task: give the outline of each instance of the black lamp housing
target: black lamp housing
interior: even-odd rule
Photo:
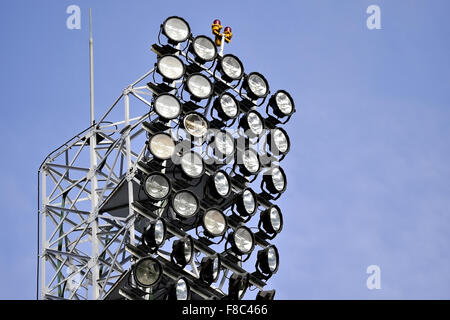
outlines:
[[[216,110],[218,115],[222,121],[226,121],[237,118],[240,112],[239,104],[235,97],[230,93],[228,92],[222,92],[215,100],[213,104],[213,108]],[[237,111],[235,116],[231,116],[225,113],[223,109],[221,104],[221,100],[223,96],[226,96],[233,100],[236,106]]]
[[[279,90],[276,92],[270,97],[269,101],[268,106],[272,106],[273,114],[280,118],[288,117],[292,115],[296,110],[294,101],[290,94],[287,91],[283,90]],[[290,101],[292,105],[292,111],[286,114],[279,108],[277,101],[276,103],[276,97],[278,93],[283,93],[287,96]]]
[[[269,171],[270,172],[263,175],[263,182],[265,185],[268,191],[273,194],[281,194],[286,190],[287,186],[287,179],[286,175],[284,171],[281,167],[276,167],[280,172],[282,176],[284,181],[284,185],[282,189],[281,190],[277,190],[273,181],[273,179],[272,174],[274,169],[270,169]]]
[[[217,53],[217,48],[213,40],[205,35],[199,35],[193,39],[189,47],[189,51],[193,54],[195,55],[195,61],[201,64],[203,64],[210,61],[214,61],[216,59],[218,52]],[[200,54],[196,51],[195,46],[196,41],[200,41],[198,40],[203,40],[209,42],[214,50],[214,54],[211,58],[205,59],[206,58],[200,56]]]
[[[178,16],[171,16],[166,19],[161,26],[161,32],[168,38],[168,42],[173,45],[177,45],[179,43],[186,41],[191,35],[191,30],[189,25],[186,20]],[[166,26],[169,20],[171,20],[172,19],[178,19],[182,21],[186,25],[188,30],[187,35],[187,36],[182,39],[178,40],[177,40],[170,38],[166,32]]]
[[[184,239],[176,240],[173,243],[171,257],[171,261],[182,267],[186,266],[188,264],[192,261],[194,253],[194,245],[192,237],[188,235],[183,238]],[[189,259],[186,259],[185,250],[185,243],[189,242],[191,249],[190,255]]]
[[[161,264],[159,261],[152,257],[144,257],[146,258],[142,258],[135,263],[132,267],[132,269],[133,279],[136,285],[143,288],[149,288],[155,285],[159,282],[161,278],[163,273],[163,269]],[[139,269],[145,267],[146,263],[151,263],[155,268],[155,270],[158,274],[155,280],[151,283],[144,283],[139,280],[139,274],[138,276]]]
[[[235,55],[229,54],[227,54],[220,58],[220,62],[218,64],[217,70],[221,73],[223,81],[230,82],[237,80],[240,80],[244,75],[244,68],[243,64],[239,58],[238,59]],[[234,59],[240,66],[241,72],[238,76],[232,77],[226,74],[223,67],[223,60],[228,58],[226,57]]]
[[[261,98],[264,98],[269,94],[270,90],[268,82],[266,78],[261,74],[257,72],[252,72],[250,73],[244,77],[244,81],[242,85],[242,90],[243,88],[246,92],[248,97],[252,100],[257,100]],[[250,88],[249,83],[249,79],[252,75],[260,77],[262,79],[266,86],[266,92],[262,95],[256,95]]]
[[[274,238],[278,233],[280,233],[283,227],[283,217],[280,208],[276,205],[274,205],[261,212],[259,225],[260,227],[262,226],[264,230],[262,230],[269,235],[273,236],[270,238]],[[280,220],[280,226],[278,230],[275,230],[275,228],[273,228],[272,222],[270,217],[270,213],[272,209],[272,208],[276,209],[278,212]]]
[[[279,254],[277,249],[274,245],[270,245],[262,250],[258,251],[257,255],[257,259],[255,267],[259,271],[263,274],[266,280],[269,278],[278,271],[279,265]],[[274,250],[276,257],[276,268],[272,271],[269,266],[268,259],[268,254],[270,247]]]
[[[159,57],[158,59],[155,65],[156,65],[156,71],[163,77],[163,81],[169,83],[170,83],[183,77],[184,73],[185,75],[186,68],[182,60],[178,57],[174,55],[169,54]],[[160,64],[162,60],[167,58],[169,57],[174,58],[180,62],[183,68],[183,72],[182,73],[179,77],[173,78],[169,78],[164,75],[161,71],[160,68]]]
[[[231,193],[232,187],[231,183],[231,179],[227,172],[223,170],[219,170],[209,177],[208,182],[208,189],[210,193],[214,200],[220,200],[228,197]],[[215,180],[216,175],[220,173],[223,174],[227,181],[229,188],[228,187],[228,192],[224,195],[219,194],[219,193],[216,187]]]
[[[233,273],[229,280],[228,294],[228,298],[231,300],[239,300],[243,298],[249,285],[249,277],[250,277],[248,273],[243,274]]]
[[[252,252],[255,246],[255,237],[252,231],[247,227],[243,225],[239,225],[234,231],[229,234],[228,241],[230,242],[232,250],[235,254],[240,256],[245,255],[250,255]],[[243,228],[246,229],[249,233],[251,237],[251,248],[247,251],[245,252],[240,250],[237,246],[234,237],[239,228]]]
[[[144,177],[144,179],[142,183],[144,192],[152,202],[156,202],[167,199],[170,196],[172,188],[170,179],[163,173],[159,172],[152,172]],[[167,182],[169,190],[168,191],[166,195],[160,198],[157,198],[151,195],[148,191],[146,187],[146,180],[153,176],[159,176],[161,177]]]
[[[237,197],[235,205],[238,212],[240,216],[245,217],[249,217],[253,216],[256,212],[258,207],[258,203],[256,193],[250,188],[246,188]],[[255,202],[254,210],[251,212],[247,212],[247,211],[244,204],[244,194],[246,191],[251,193]]]
[[[240,127],[244,130],[244,133],[250,138],[260,137],[264,132],[266,128],[265,129],[264,120],[260,113],[254,110],[250,110],[243,116],[241,118],[239,122]],[[262,133],[258,134],[254,132],[250,128],[250,123],[249,125],[248,117],[251,113],[252,114],[256,115],[259,119],[262,126]]]
[[[164,244],[167,232],[167,228],[164,219],[160,219],[152,221],[151,222],[144,232],[142,236],[142,242],[149,250],[153,252]],[[163,238],[161,242],[162,243],[157,243],[156,238],[155,240],[155,235],[157,223],[162,223],[163,229]]]
[[[260,290],[257,295],[255,300],[274,300],[274,295],[275,297],[276,290],[272,290],[264,291]]]
[[[200,279],[205,282],[209,285],[212,283],[217,281],[220,275],[221,263],[220,255],[216,254],[213,255],[204,257],[201,262],[200,267]],[[216,276],[214,276],[214,262],[217,258],[218,262],[218,268]]]

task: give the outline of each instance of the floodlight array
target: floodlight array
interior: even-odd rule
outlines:
[[[274,203],[287,188],[287,178],[279,163],[291,149],[288,134],[281,126],[287,122],[295,111],[293,99],[286,91],[280,90],[271,96],[268,80],[258,72],[245,73],[242,61],[233,54],[219,55],[214,41],[205,35],[193,36],[189,24],[181,17],[168,17],[161,26],[159,42],[151,47],[157,55],[153,77],[154,81],[147,84],[152,97],[148,120],[143,126],[147,134],[147,151],[138,165],[136,176],[141,182],[141,188],[146,195],[133,203],[133,211],[140,213],[140,244],[130,249],[135,257],[129,284],[138,296],[165,299],[242,299],[250,285],[259,288],[258,298],[273,297],[272,291],[262,291],[267,281],[279,269],[279,256],[277,248],[269,242],[281,231],[283,224],[281,209]],[[245,270],[242,265],[255,253],[255,265],[252,271]],[[228,290],[223,288],[228,278]]]

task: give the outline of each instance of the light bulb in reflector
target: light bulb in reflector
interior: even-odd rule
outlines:
[[[202,61],[205,62],[214,60],[217,54],[217,49],[214,43],[211,39],[206,36],[200,35],[202,36],[198,36],[193,40],[192,45],[192,50],[197,57],[198,58]]]
[[[150,224],[144,232],[143,234],[142,241],[145,246],[149,249],[154,251],[154,250],[158,248],[164,243],[166,234],[166,227],[164,221],[164,220],[159,219],[157,220],[150,223]]]
[[[270,211],[270,221],[272,229],[276,232],[280,232],[279,231],[281,227],[281,218],[279,210],[276,208],[271,208]]]
[[[258,157],[256,151],[255,151],[251,149],[248,149],[244,151],[244,152],[242,160],[243,161],[243,165],[246,170],[248,174],[252,175],[256,174],[259,170],[260,169],[260,165]]]
[[[254,238],[253,234],[250,230],[249,228],[242,226],[236,229],[232,235],[232,239],[234,246],[235,251],[239,254],[249,254],[252,250],[254,246]]]
[[[270,245],[262,250],[258,251],[257,258],[257,266],[259,266],[260,271],[264,274],[266,279],[270,277],[273,274],[277,272],[279,265],[279,254],[277,249],[274,245]]]
[[[165,78],[173,81],[178,79],[182,77],[184,73],[184,68],[185,68],[183,63],[178,57],[171,55],[166,55],[161,57],[160,57],[157,63],[157,69],[160,74]]]
[[[288,136],[285,130],[284,130],[280,128],[276,128],[272,130],[271,129],[270,136],[270,149],[272,153],[278,152],[280,154],[285,154],[289,151],[290,145],[289,137]]]
[[[196,178],[200,177],[203,173],[204,171],[204,167],[203,160],[199,154],[195,152],[189,152],[184,154],[181,158],[181,167],[184,173],[190,177],[192,178]]]
[[[199,138],[205,136],[208,131],[208,126],[209,128],[208,122],[205,117],[200,114],[195,112],[191,112],[186,115],[183,119],[183,123],[184,127],[188,133],[194,137]]]
[[[230,54],[226,54],[228,55],[224,55],[221,61],[221,68],[225,76],[230,80],[237,80],[241,78],[243,76],[244,70],[242,62],[235,56]]]
[[[283,220],[281,212],[278,206],[274,205],[273,205],[266,210],[262,212],[261,211],[260,226],[262,223],[262,226],[267,234],[272,235],[272,239],[277,234],[281,232],[283,225]]]
[[[149,141],[149,149],[153,156],[159,159],[166,160],[171,158],[175,150],[175,144],[172,138],[168,134],[164,133],[158,133],[151,137]]]
[[[218,131],[214,136],[215,147],[220,154],[226,156],[230,156],[234,153],[235,145],[235,141],[233,137],[231,134],[225,131]]]
[[[171,185],[169,180],[164,174],[160,173],[151,173],[145,178],[144,185],[144,190],[147,195],[153,200],[162,200],[168,197],[171,189]]]
[[[272,178],[275,189],[279,192],[283,191],[285,187],[285,180],[283,175],[278,167],[277,167],[272,170]]]
[[[292,115],[295,111],[295,105],[293,99],[289,93],[284,90],[279,90],[273,95],[272,95],[269,101],[269,104],[272,108],[275,115],[281,118],[284,117]]]
[[[219,171],[214,174],[213,178],[214,182],[214,186],[215,190],[219,196],[225,197],[229,194],[231,190],[230,187],[230,183],[229,176],[223,171]]]
[[[189,38],[190,32],[190,27],[188,23],[182,18],[173,16],[166,19],[163,24],[162,27],[163,34],[167,36],[171,40],[176,43],[183,42]]]
[[[192,261],[194,250],[193,241],[192,236],[188,235],[183,238],[179,240],[175,240],[173,243],[172,247],[171,260],[177,264],[183,267],[190,263]]]
[[[195,74],[190,75],[186,81],[186,85],[189,92],[195,97],[199,99],[205,99],[210,97],[212,93],[212,84],[210,80],[205,76],[204,75],[199,73],[195,73]]]
[[[134,266],[133,271],[134,279],[137,285],[144,287],[150,287],[157,283],[160,278],[162,274],[162,268],[160,263],[155,259],[151,257],[147,257],[138,261]]]
[[[256,196],[255,192],[251,189],[247,187],[238,197],[236,203],[236,207],[239,214],[244,217],[251,216],[256,212],[257,206],[256,200]]]
[[[173,196],[172,201],[172,207],[177,215],[183,218],[188,218],[194,216],[197,212],[199,208],[198,198],[190,191],[186,190],[183,190],[178,192]]]
[[[223,92],[219,97],[216,104],[215,104],[220,116],[225,120],[227,120],[235,118],[238,114],[238,105],[236,100],[233,95],[229,94],[231,93]]]
[[[254,72],[253,72],[248,75],[247,82],[247,89],[249,89],[251,98],[255,99],[256,98],[264,98],[269,92],[269,88],[267,80],[261,74]]]
[[[179,101],[176,97],[168,93],[164,93],[157,96],[154,101],[154,108],[156,113],[161,117],[168,120],[174,119],[180,115],[182,109]]]
[[[216,209],[210,209],[204,214],[203,219],[203,226],[205,230],[205,234],[211,237],[215,237],[220,236],[224,234],[226,230],[227,224],[225,216],[222,212]]]
[[[291,99],[287,96],[287,94],[283,92],[280,92],[275,96],[276,102],[280,110],[283,114],[288,115],[292,112],[293,106]]]
[[[285,174],[283,169],[280,167],[274,167],[266,173],[264,174],[263,179],[268,191],[273,194],[281,194],[286,190],[287,186],[286,174]]]
[[[177,281],[176,288],[176,294],[177,300],[187,300],[188,298],[188,286],[185,280],[184,279],[180,279]]]

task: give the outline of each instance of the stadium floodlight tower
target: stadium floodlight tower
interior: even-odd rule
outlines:
[[[283,215],[275,202],[287,188],[286,174],[279,165],[290,149],[290,139],[282,127],[295,111],[293,99],[285,90],[279,90],[270,96],[269,83],[259,72],[244,73],[244,63],[234,54],[224,54],[224,44],[231,42],[231,28],[227,26],[222,34],[220,20],[214,20],[212,27],[214,40],[204,35],[194,36],[187,21],[180,17],[172,16],[163,21],[157,43],[152,45],[152,51],[157,55],[155,66],[126,88],[102,117],[46,157],[39,170],[39,222],[40,242],[38,286],[41,299],[181,299],[236,299],[249,298],[248,287],[258,288],[257,299],[273,299],[275,290],[265,291],[266,281],[279,270],[279,253],[272,241],[283,228]]]

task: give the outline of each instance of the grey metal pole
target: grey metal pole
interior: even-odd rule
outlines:
[[[93,47],[92,26],[92,22],[91,7],[89,10],[89,29],[90,33],[89,42],[89,53],[90,75],[90,125],[94,124],[95,122],[94,105],[94,70],[93,51]]]

